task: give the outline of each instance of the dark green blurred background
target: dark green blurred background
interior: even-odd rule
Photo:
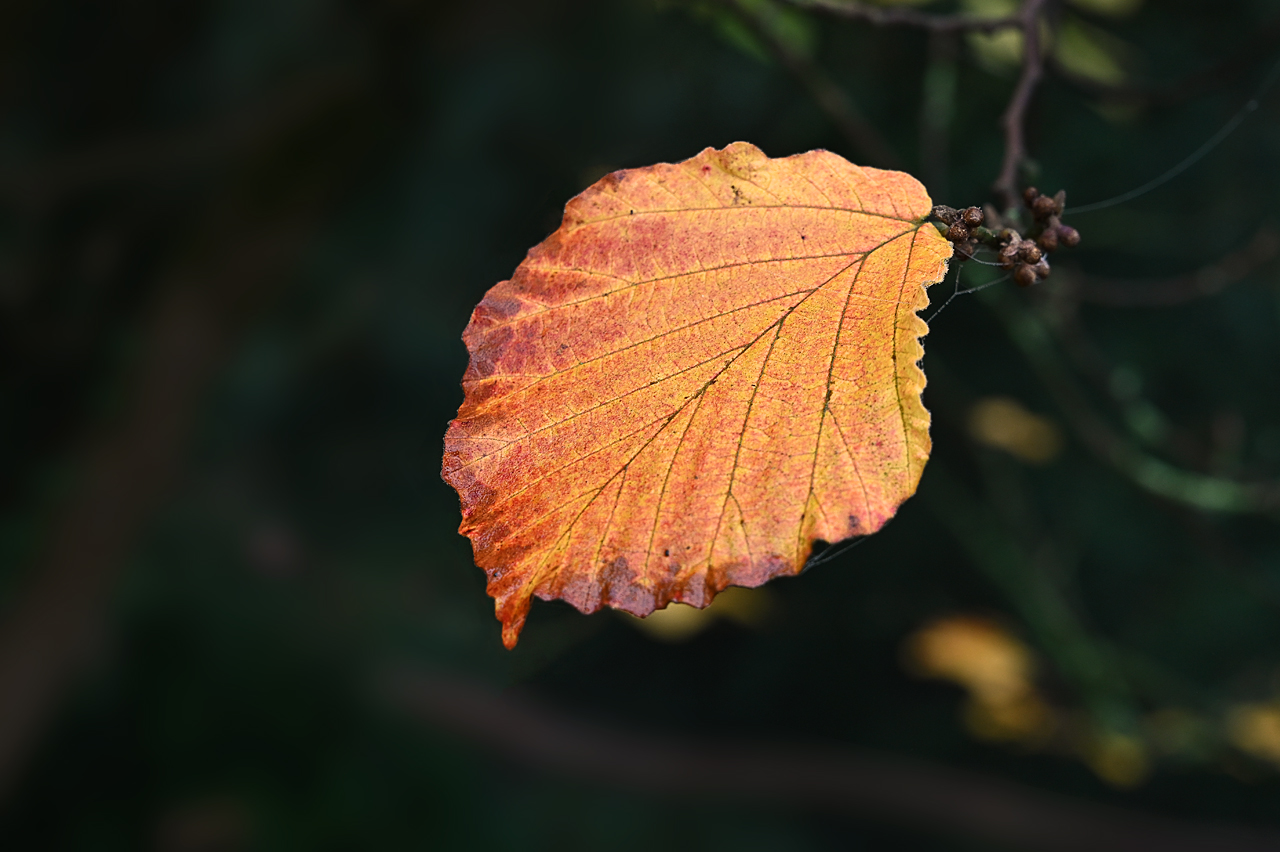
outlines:
[[[595,720],[619,740],[659,734],[690,743],[909,756],[923,779],[944,766],[1152,816],[1280,829],[1280,551],[1273,483],[1280,475],[1279,90],[1210,156],[1169,185],[1127,204],[1073,219],[1085,240],[1034,293],[1004,285],[953,301],[925,341],[935,449],[919,492],[882,533],[795,578],[768,586],[746,618],[709,618],[684,635],[647,633],[628,617],[537,602],[517,650],[507,653],[459,522],[457,497],[439,478],[442,433],[461,400],[462,330],[475,303],[557,225],[564,202],[609,170],[675,160],[743,138],[778,157],[822,146],[867,163],[767,42],[845,91],[903,168],[922,178],[938,203],[984,203],[1004,150],[997,123],[1017,75],[1004,46],[846,22],[766,4],[478,0],[474,2],[243,0],[9,1],[0,13],[0,849],[95,850],[532,849],[1029,849],[946,824],[823,799],[721,794],[595,776],[504,745],[496,730],[519,692],[555,718]],[[1237,112],[1277,58],[1280,22],[1269,2],[1095,1],[1053,9],[1061,44],[1029,113],[1030,181],[1083,204],[1131,189],[1189,154]],[[982,723],[982,694],[962,676],[904,670],[902,647],[917,630],[957,616],[980,620],[1035,661],[1036,725]],[[490,702],[496,723],[437,712],[460,693]],[[964,287],[994,277],[967,267]]]

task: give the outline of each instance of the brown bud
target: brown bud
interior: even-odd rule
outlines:
[[[1069,248],[1074,248],[1080,243],[1080,236],[1077,230],[1069,226],[1061,225],[1056,229],[1058,237],[1061,244]]]
[[[1020,242],[1010,242],[1001,247],[998,253],[1001,264],[1004,268],[1011,268],[1015,262],[1020,248]]]
[[[1053,197],[1055,204],[1055,213],[1060,216],[1065,209],[1065,199],[1066,197],[1065,190],[1059,190]]]
[[[932,208],[931,216],[935,219],[942,221],[948,224],[953,224],[958,220],[959,214],[955,209],[945,205],[937,205]]]
[[[1026,263],[1034,264],[1040,261],[1042,254],[1040,248],[1033,242],[1029,240],[1024,240],[1019,244],[1018,255],[1019,259]]]
[[[970,236],[970,231],[961,223],[957,222],[949,227],[946,236],[948,240],[954,243],[962,242],[968,240]]]
[[[965,261],[973,258],[976,247],[976,243],[969,241],[955,243],[955,255],[960,261]]]
[[[1013,277],[1016,284],[1021,287],[1028,287],[1035,283],[1037,279],[1036,272],[1032,266],[1025,264],[1019,264],[1014,270]]]
[[[965,209],[961,214],[964,224],[972,229],[981,226],[984,222],[985,218],[982,210],[974,206],[972,206]]]
[[[1058,246],[1058,233],[1056,229],[1048,229],[1041,234],[1037,239],[1037,244],[1043,252],[1052,252],[1056,250]]]
[[[1032,268],[1037,278],[1044,279],[1048,277],[1051,271],[1049,263],[1046,259],[1040,259]]]
[[[1028,206],[1032,205],[1040,195],[1039,191],[1035,187],[1029,186],[1024,189],[1023,194],[1024,200]]]
[[[1040,219],[1044,219],[1058,212],[1056,202],[1050,197],[1041,195],[1035,199],[1031,206],[1033,212],[1036,218]]]

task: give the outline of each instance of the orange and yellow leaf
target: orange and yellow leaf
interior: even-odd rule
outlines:
[[[527,255],[510,280],[495,285],[476,308],[463,337],[470,353],[463,404],[445,436],[444,477],[461,495],[463,524],[496,605],[506,647],[514,647],[533,597],[565,600],[586,613],[607,605],[643,616],[675,600],[703,607],[728,585],[751,586],[802,570],[816,539],[831,542],[876,532],[915,490],[930,449],[928,413],[921,404],[925,286],[942,279],[952,247],[927,220],[932,201],[910,175],[856,166],[825,150],[772,160],[751,144],[737,143],[678,163],[614,172],[569,202],[561,227]]]

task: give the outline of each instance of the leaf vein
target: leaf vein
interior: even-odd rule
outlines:
[[[660,208],[649,209],[585,220],[569,230],[574,231],[615,220],[647,215],[680,214],[707,212],[738,212],[781,209],[812,210],[855,214],[901,222],[905,224],[917,225],[919,221],[896,215],[891,215],[858,208],[837,207],[821,205],[793,204],[780,204],[774,205],[763,204],[759,205],[718,206],[712,207]]]

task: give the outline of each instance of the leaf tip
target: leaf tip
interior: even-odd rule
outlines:
[[[508,650],[513,650],[517,644],[519,636],[525,623],[530,606],[530,601],[527,596],[519,601],[498,601],[495,608],[497,616],[502,625],[502,640],[504,647]]]

